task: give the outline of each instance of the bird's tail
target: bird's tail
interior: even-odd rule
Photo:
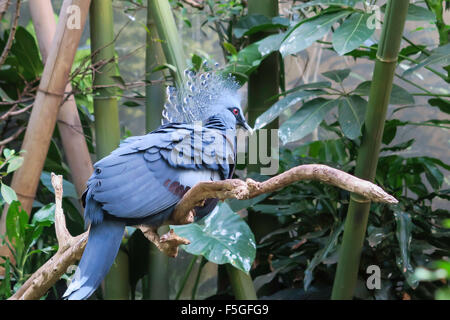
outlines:
[[[68,288],[62,297],[69,300],[81,300],[89,298],[98,287],[112,265],[120,247],[121,242],[126,224],[125,222],[107,219],[103,219],[102,223],[96,224],[91,224],[88,241],[80,262],[73,278]]]

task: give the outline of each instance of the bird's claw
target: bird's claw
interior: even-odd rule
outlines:
[[[160,235],[159,244],[159,249],[166,254],[171,257],[176,257],[178,253],[178,247],[181,245],[186,245],[191,244],[189,240],[181,237],[176,234],[172,228],[169,232],[161,236]]]

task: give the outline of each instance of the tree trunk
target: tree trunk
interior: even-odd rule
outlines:
[[[362,142],[358,152],[355,174],[356,176],[369,181],[373,181],[375,176],[387,110],[397,63],[397,59],[409,3],[409,0],[390,0],[387,4],[386,12],[376,60],[366,116]],[[371,201],[352,193],[345,224],[344,234],[332,293],[332,299],[352,299],[358,274],[361,252],[365,236]]]
[[[90,0],[65,0],[61,9],[60,18],[56,29],[56,33],[45,65],[37,94],[34,103],[21,149],[25,151],[23,165],[14,173],[11,186],[16,192],[24,210],[30,213],[54,129],[57,118],[64,95],[65,89],[87,16],[89,8]],[[77,28],[72,28],[69,20],[73,19],[72,13],[67,11],[70,6],[78,6],[80,15]],[[5,205],[0,224],[0,234],[5,234],[6,228],[5,222],[8,206]],[[0,254],[7,255],[9,251],[6,247],[2,247]]]
[[[93,170],[92,163],[84,135],[74,97],[72,95],[61,107],[58,114],[57,122],[64,150],[65,156],[71,171],[71,175],[79,197],[80,198],[86,187],[86,182],[92,173]],[[29,1],[30,10],[43,61],[45,63],[49,54],[56,27],[53,8],[50,0],[43,0],[39,1]],[[64,90],[71,93],[72,88],[69,83]]]

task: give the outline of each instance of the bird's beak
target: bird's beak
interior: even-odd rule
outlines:
[[[250,135],[252,135],[254,131],[249,125],[248,123],[244,121],[243,123],[243,127],[248,131]]]

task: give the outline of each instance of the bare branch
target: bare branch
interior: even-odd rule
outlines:
[[[13,296],[8,299],[13,300],[31,300],[38,299],[44,295],[61,277],[66,271],[69,266],[75,264],[81,257],[88,239],[88,231],[76,237],[71,236],[66,227],[65,219],[61,204],[63,191],[62,184],[62,176],[52,173],[51,181],[55,191],[55,201],[56,205],[55,212],[55,228],[59,247],[57,253],[32,275],[24,284]]]
[[[390,203],[394,204],[398,202],[396,199],[385,192],[379,187],[368,181],[360,179],[342,171],[324,165],[314,164],[297,166],[264,182],[259,182],[249,179],[245,181],[234,179],[212,182],[200,182],[187,192],[177,205],[172,216],[173,219],[172,224],[186,224],[186,218],[191,210],[202,203],[205,199],[212,198],[217,198],[221,200],[230,198],[243,199],[253,198],[261,194],[275,191],[295,182],[303,180],[315,180],[336,186],[343,189],[363,196],[366,200],[363,199],[359,201],[368,201]]]
[[[181,1],[191,6],[192,7],[202,10],[204,7],[203,1],[197,0],[183,0]]]
[[[167,224],[177,225],[192,223],[194,219],[194,208],[202,204],[206,199],[215,198],[222,200],[230,198],[243,199],[252,198],[264,193],[273,192],[300,180],[315,180],[339,187],[353,193],[352,197],[360,196],[358,201],[365,202],[373,201],[394,204],[398,201],[371,182],[357,178],[345,172],[324,165],[313,164],[297,166],[264,182],[259,182],[249,179],[245,181],[237,179],[209,182],[200,182],[187,192],[176,206],[171,219]],[[55,190],[56,207],[55,212],[55,226],[59,247],[57,253],[29,278],[25,283],[10,299],[14,300],[19,299],[38,299],[46,293],[49,288],[63,275],[69,266],[76,263],[81,257],[87,241],[89,230],[76,237],[72,237],[66,228],[64,214],[61,206],[62,196],[62,176],[57,176],[52,173],[52,184]],[[188,240],[178,236],[171,230],[166,234],[159,237],[155,228],[141,225],[137,226],[149,240],[155,244],[161,251],[172,257],[177,255],[179,245],[190,244]]]
[[[17,28],[18,20],[19,20],[20,10],[21,0],[17,0],[16,6],[15,15],[13,19],[12,25],[8,39],[6,44],[0,57],[0,67],[4,63],[8,55],[12,45]]]
[[[0,146],[5,145],[17,138],[25,129],[25,127],[21,127],[21,128],[17,130],[14,134],[9,137],[5,139],[0,141]]]

